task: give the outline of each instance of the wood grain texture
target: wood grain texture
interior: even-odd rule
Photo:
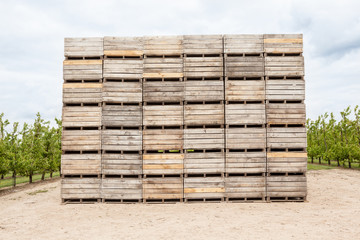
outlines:
[[[96,199],[101,198],[101,179],[99,178],[63,178],[61,181],[61,198],[66,199]]]
[[[232,54],[253,53],[262,53],[263,51],[263,46],[264,44],[263,39],[263,35],[261,34],[239,34],[237,35],[224,35],[224,53],[228,54]]]
[[[93,56],[99,57],[103,55],[103,38],[95,37],[89,37],[87,38],[65,38],[64,41],[64,55],[67,57],[95,57]]]
[[[184,60],[184,65],[183,69],[184,73],[184,77],[222,77],[223,75],[223,58],[221,57],[185,57]]]
[[[302,34],[265,34],[264,37],[264,51],[267,53],[302,53],[303,51],[303,38]]]
[[[105,126],[141,126],[142,124],[142,106],[130,105],[107,105],[102,107],[102,124]]]
[[[105,82],[104,84],[103,82],[103,87],[102,100],[105,102],[114,103],[118,103],[122,102],[127,103],[135,103],[142,102],[142,83],[140,82]]]
[[[305,151],[304,153],[300,152],[271,152],[267,154],[267,172],[274,173],[289,173],[302,172],[306,172],[307,168],[307,154]]]
[[[84,61],[80,60],[76,61],[66,60],[63,63],[63,79],[66,80],[86,80],[101,79],[103,73],[102,69],[103,63],[102,65],[102,60],[88,60]]]
[[[101,131],[99,130],[63,130],[62,135],[62,150],[65,151],[97,151],[101,150]]]
[[[247,81],[239,80],[227,80],[225,83],[225,99],[228,101],[244,101],[249,100],[251,101],[258,100],[262,101],[265,100],[265,81],[263,80],[245,80]]]
[[[179,126],[183,125],[183,106],[181,105],[146,105],[148,106],[143,106],[143,125],[150,126]]]
[[[220,80],[218,81],[205,80],[203,81],[185,81],[185,101],[220,101],[224,100],[224,82]]]
[[[183,174],[184,164],[184,154],[178,154],[174,153],[166,154],[158,153],[160,154],[144,154],[143,157],[143,173],[147,175],[151,175],[151,174],[155,175],[162,174]]]
[[[224,147],[224,129],[218,128],[208,128],[206,129],[184,129],[184,149],[223,149]]]
[[[225,156],[224,152],[188,152],[185,154],[184,165],[184,173],[189,174],[220,174],[224,173],[225,169]]]
[[[65,127],[100,127],[101,125],[101,117],[102,111],[101,107],[63,107],[62,120],[62,126]]]
[[[179,102],[184,100],[184,82],[177,81],[164,82],[158,81],[160,82],[154,81],[156,82],[144,82],[143,85],[143,101],[150,102]]]
[[[250,124],[265,124],[265,104],[263,103],[261,104],[229,104],[225,105],[225,123],[229,125]]]
[[[267,177],[267,196],[270,197],[306,197],[307,193],[307,189],[306,176],[271,176]]]
[[[179,199],[183,198],[183,179],[181,178],[146,178],[148,179],[143,179],[143,199]]]
[[[184,35],[183,44],[184,53],[187,54],[222,54],[223,52],[223,39],[222,35]]]
[[[138,175],[142,174],[142,155],[140,154],[102,154],[102,174],[109,175]]]
[[[266,57],[265,58],[265,75],[268,76],[304,76],[304,58],[301,56],[268,56]]]
[[[124,151],[138,151],[142,150],[142,131],[140,130],[116,130],[109,129],[105,130],[102,130],[102,150]]]
[[[223,60],[225,60],[225,75],[228,77],[262,77],[265,75],[264,68],[264,58],[259,56],[258,57],[252,56],[254,57],[227,57]]]
[[[183,77],[183,59],[181,58],[145,58],[144,60],[143,77],[146,78],[176,78]]]
[[[264,128],[230,128],[226,129],[226,148],[231,149],[264,149],[266,146],[266,129]]]
[[[72,175],[92,175],[92,174],[96,175],[101,174],[101,154],[68,154],[64,155],[64,153],[61,157],[61,174]]]
[[[282,80],[273,80],[270,79],[266,80],[266,99],[271,100],[304,100],[305,98],[305,81],[303,80],[294,80],[290,79]]]
[[[144,44],[144,54],[147,55],[179,55],[183,54],[183,36],[146,36],[143,38]]]
[[[143,37],[104,37],[104,55],[107,56],[142,56],[144,47],[143,41]]]
[[[290,103],[286,104],[286,103],[279,104],[269,103],[270,104],[266,104],[266,110],[267,120],[268,124],[305,124],[306,122],[306,111],[305,104],[303,103]]]
[[[307,140],[306,129],[305,127],[293,128],[294,127],[288,128],[284,128],[270,127],[272,128],[267,128],[267,147],[270,148],[306,148],[307,146]]]
[[[221,198],[225,196],[225,189],[224,178],[222,177],[203,177],[199,178],[187,177],[189,178],[184,178],[184,197],[185,199],[208,198]]]
[[[266,194],[266,178],[264,177],[253,177],[248,176],[244,177],[226,177],[225,180],[225,196],[228,198],[265,198]]]
[[[266,153],[265,151],[263,152],[227,152],[226,155],[226,173],[262,173],[266,172]]]
[[[124,179],[118,178],[104,178],[106,179],[102,179],[101,190],[101,197],[104,199],[117,199],[115,200],[124,199],[142,199],[142,179],[122,178]]]
[[[105,59],[104,61],[103,72],[103,77],[109,79],[139,79],[143,77],[143,59],[133,59],[129,58],[131,59]]]
[[[184,124],[187,125],[219,125],[224,124],[224,105],[222,104],[192,104],[190,105],[185,105],[184,108]]]
[[[183,130],[181,129],[164,129],[166,130],[158,129],[146,129],[144,130],[143,131],[143,149],[146,150],[179,150],[183,148]]]

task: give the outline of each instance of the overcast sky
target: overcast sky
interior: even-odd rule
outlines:
[[[304,33],[304,41],[307,117],[314,118],[325,112],[338,112],[349,105],[355,106],[360,103],[360,1],[303,1],[282,0],[278,1],[247,1],[235,0],[231,1],[221,0],[217,1],[205,0],[124,1],[108,0],[31,1],[1,0],[0,6],[0,113],[3,112],[10,121],[32,122],[37,111],[41,113],[46,120],[61,117],[62,95],[62,69],[64,37],[117,36],[166,35],[199,34],[288,33]]]

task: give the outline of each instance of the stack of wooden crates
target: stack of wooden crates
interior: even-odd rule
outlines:
[[[302,54],[302,34],[266,34],[262,35],[202,35],[135,37],[65,38],[65,48],[63,100],[62,179],[61,199],[66,202],[169,202],[228,201],[232,202],[275,201],[304,201],[306,197],[306,174],[307,156],[306,151],[304,62]]]

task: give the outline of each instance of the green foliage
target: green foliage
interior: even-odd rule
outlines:
[[[50,123],[41,118],[40,112],[36,115],[36,119],[32,125],[24,124],[21,130],[19,130],[19,123],[15,122],[12,126],[12,129],[7,131],[7,126],[10,124],[8,120],[4,119],[4,115],[2,112],[0,115],[0,175],[5,175],[10,172],[13,176],[14,180],[12,184],[16,184],[15,178],[17,174],[29,177],[29,182],[32,182],[32,176],[37,173],[45,174],[46,173],[52,173],[58,171],[60,167],[61,151],[61,120],[55,119],[57,126],[55,127],[50,127]]]
[[[356,106],[353,111],[355,118],[350,120],[351,111],[351,107],[347,107],[344,111],[340,112],[341,116],[341,121],[336,121],[332,112],[330,116],[326,113],[318,117],[316,121],[307,120],[308,156],[312,159],[319,159],[319,163],[322,159],[328,162],[329,166],[331,160],[337,160],[338,166],[347,164],[350,169],[354,162],[360,163],[360,110],[358,106]]]

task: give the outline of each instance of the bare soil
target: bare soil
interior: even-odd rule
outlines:
[[[360,171],[340,169],[308,171],[308,201],[303,203],[235,203],[149,204],[61,204],[60,195],[60,181],[58,180],[21,189],[15,192],[0,196],[0,239],[135,239],[139,238],[154,239],[320,239],[359,239],[360,233]]]

